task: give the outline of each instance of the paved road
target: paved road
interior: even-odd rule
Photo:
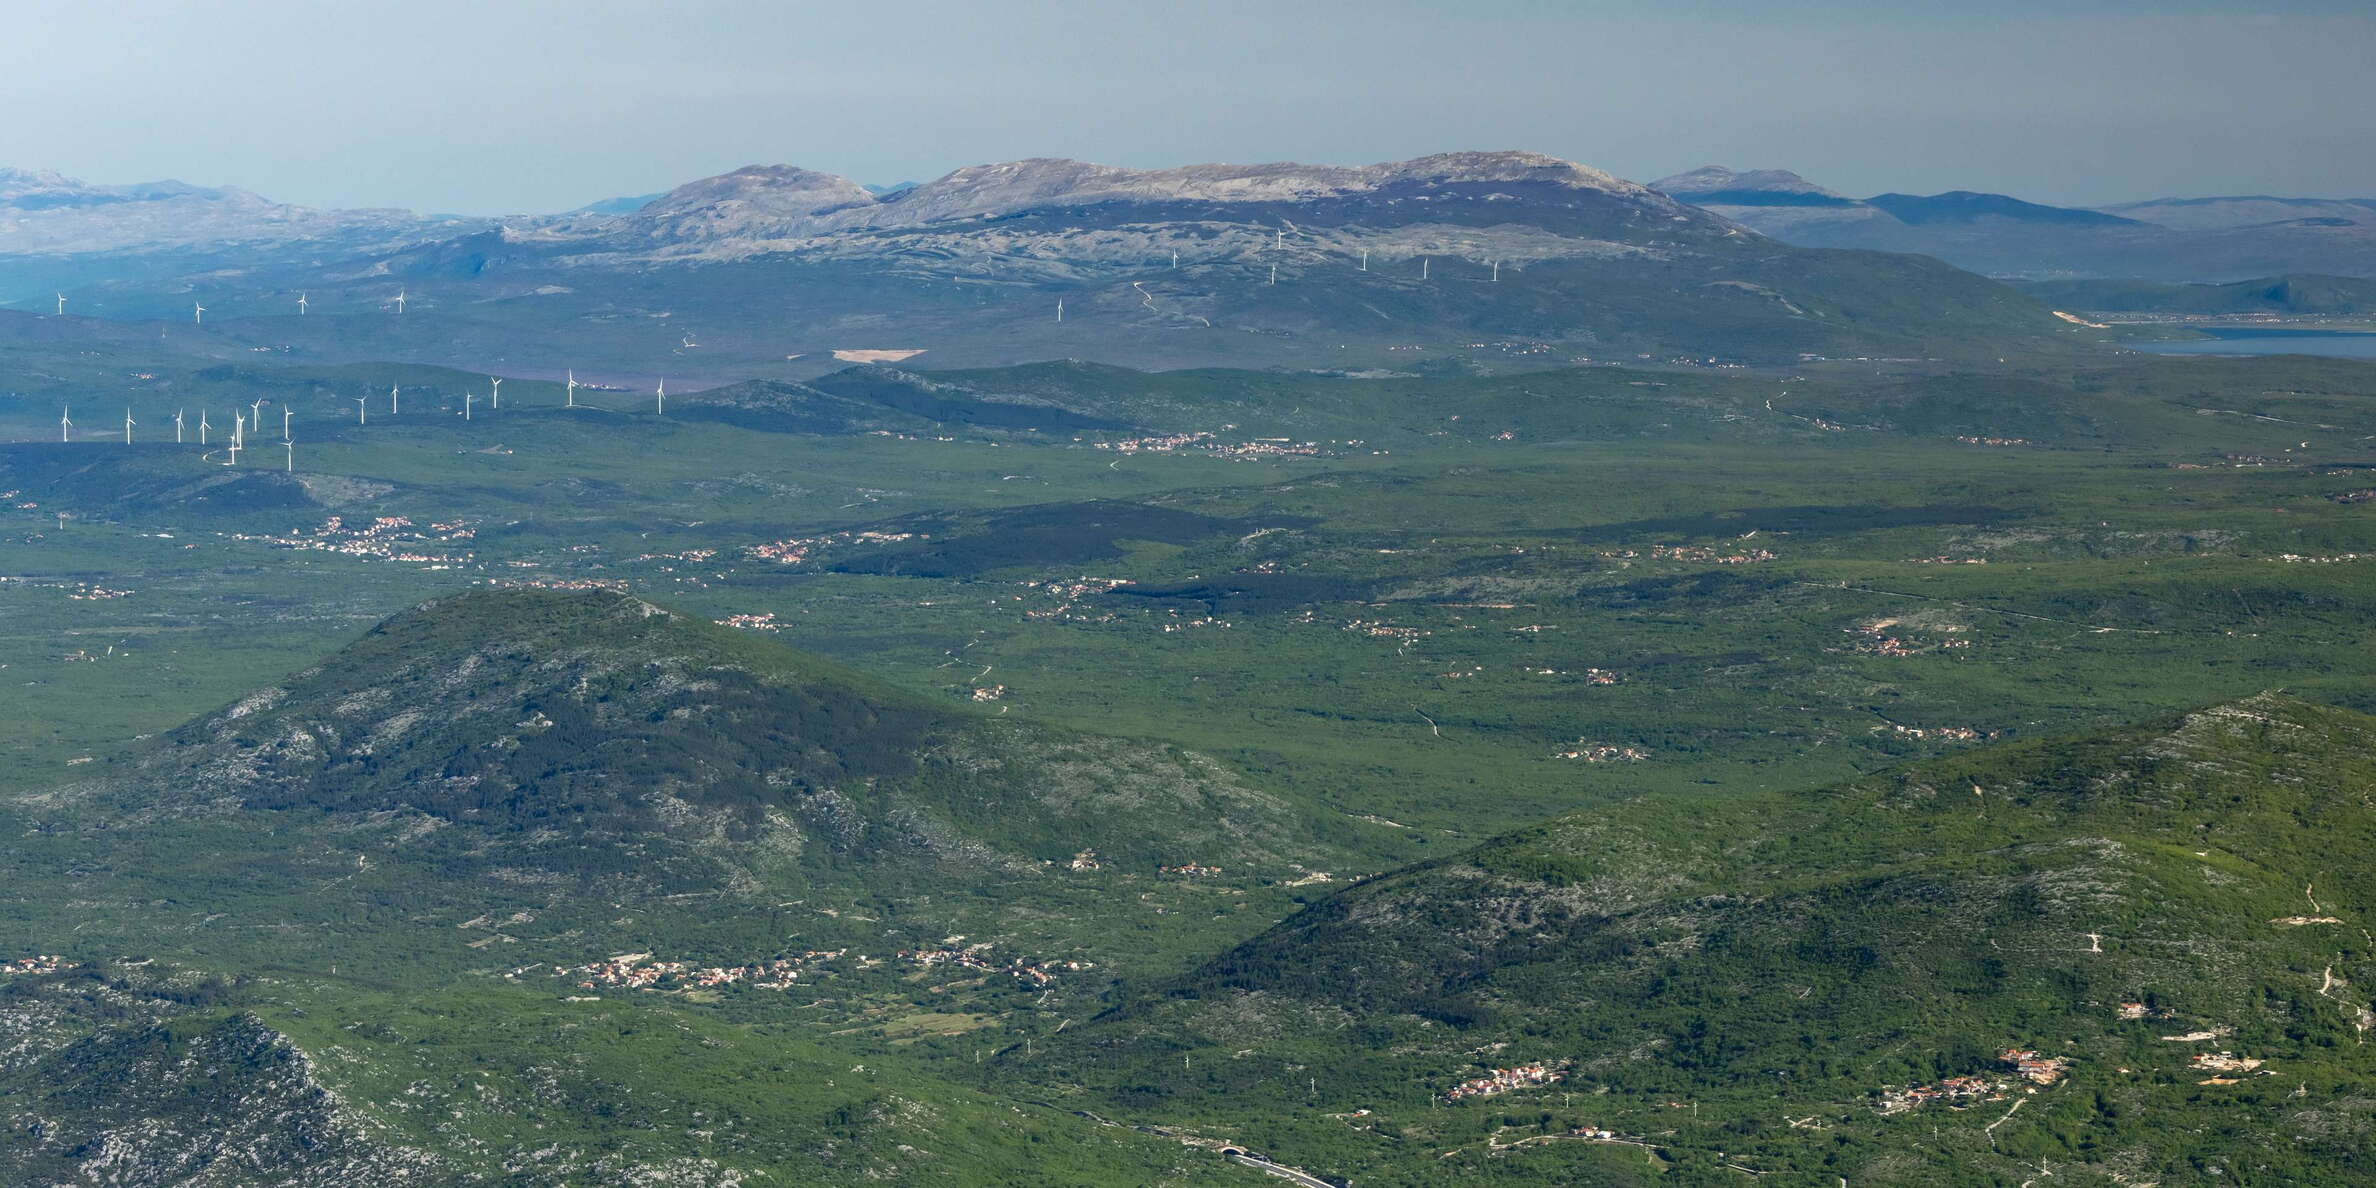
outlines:
[[[1288,1180],[1305,1188],[1335,1188],[1330,1183],[1298,1169],[1247,1156],[1233,1153],[1225,1156],[1236,1163],[1261,1170],[1273,1176]]]

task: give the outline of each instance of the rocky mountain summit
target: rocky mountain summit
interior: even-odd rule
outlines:
[[[1205,260],[1271,249],[1304,251],[1348,227],[1462,227],[1470,237],[1533,222],[1554,210],[1563,247],[1543,237],[1494,249],[1500,256],[1544,258],[1582,253],[1584,242],[1637,244],[1725,235],[1733,228],[1647,187],[1559,158],[1525,152],[1458,152],[1359,167],[1293,163],[1209,164],[1146,171],[1048,157],[970,166],[918,185],[875,192],[851,179],[786,165],[756,165],[686,184],[626,216],[578,218],[509,228],[516,242],[571,242],[597,255],[733,257],[783,252],[971,256],[1048,250],[1051,227],[1030,225],[1035,217],[1069,231],[1062,254],[1089,259],[1160,256],[1178,246]],[[959,247],[944,235],[997,235],[989,244]]]

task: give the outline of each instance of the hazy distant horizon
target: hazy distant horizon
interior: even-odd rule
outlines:
[[[2169,4],[2146,13],[2117,0],[2019,1],[1979,13],[1941,0],[1889,5],[1833,0],[1790,9],[1717,0],[1678,5],[1498,0],[1451,11],[1410,1],[1214,5],[1189,14],[1086,9],[1056,0],[926,6],[895,19],[845,6],[698,1],[663,10],[606,0],[485,6],[428,0],[405,7],[267,2],[223,12],[165,0],[19,10],[0,54],[0,97],[25,118],[0,138],[0,164],[115,184],[171,177],[307,205],[487,214],[555,212],[757,164],[795,164],[885,186],[987,161],[1051,155],[1133,167],[1282,160],[1361,164],[1460,149],[1518,148],[1553,154],[1644,182],[1707,164],[1793,170],[1844,194],[1986,189],[2065,206],[2229,194],[2376,196],[2376,126],[2340,85],[2376,58],[2376,17],[2349,3]],[[2274,101],[2272,80],[2309,80]]]

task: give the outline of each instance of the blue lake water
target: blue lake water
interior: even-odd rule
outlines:
[[[2211,355],[2218,356],[2300,354],[2376,360],[2376,333],[2344,331],[2222,328],[2203,331],[2213,337],[2206,340],[2129,343],[2130,347],[2140,351],[2170,355]]]

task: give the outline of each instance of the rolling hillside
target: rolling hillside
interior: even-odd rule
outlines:
[[[1844,1174],[1854,1182],[1983,1182],[2045,1157],[2061,1176],[2162,1178],[2217,1164],[2245,1175],[2349,1180],[2375,1118],[2364,1096],[2376,951],[2367,934],[2376,817],[2363,790],[2376,772],[2376,719],[2269,694],[2135,730],[1984,749],[1809,793],[1641,800],[1556,821],[1347,889],[1186,977],[1131,999],[1077,1041],[1070,1070],[1138,1108],[1247,1121],[1245,1110],[1376,1111],[1375,1129],[1459,1148],[1481,1134],[1561,1134],[1569,1116],[1633,1135],[1695,1167],[1712,1157],[1791,1175]],[[1492,1068],[1526,1063],[1555,1069],[1554,1087],[1437,1111],[1426,1098]],[[1471,1159],[1511,1174],[1558,1165],[1552,1154],[1497,1159],[1491,1139]],[[1654,1121],[1675,1100],[1704,1103],[1721,1127]],[[2053,1062],[2026,1080],[1999,1057],[2015,1048]],[[1941,1109],[1904,1090],[1959,1079]],[[1341,1160],[1343,1146],[1318,1122],[1313,1147]],[[2241,1134],[2284,1135],[2282,1150]],[[1314,1074],[1279,1075],[1281,1058]],[[1260,1128],[1284,1146],[1290,1127]]]

